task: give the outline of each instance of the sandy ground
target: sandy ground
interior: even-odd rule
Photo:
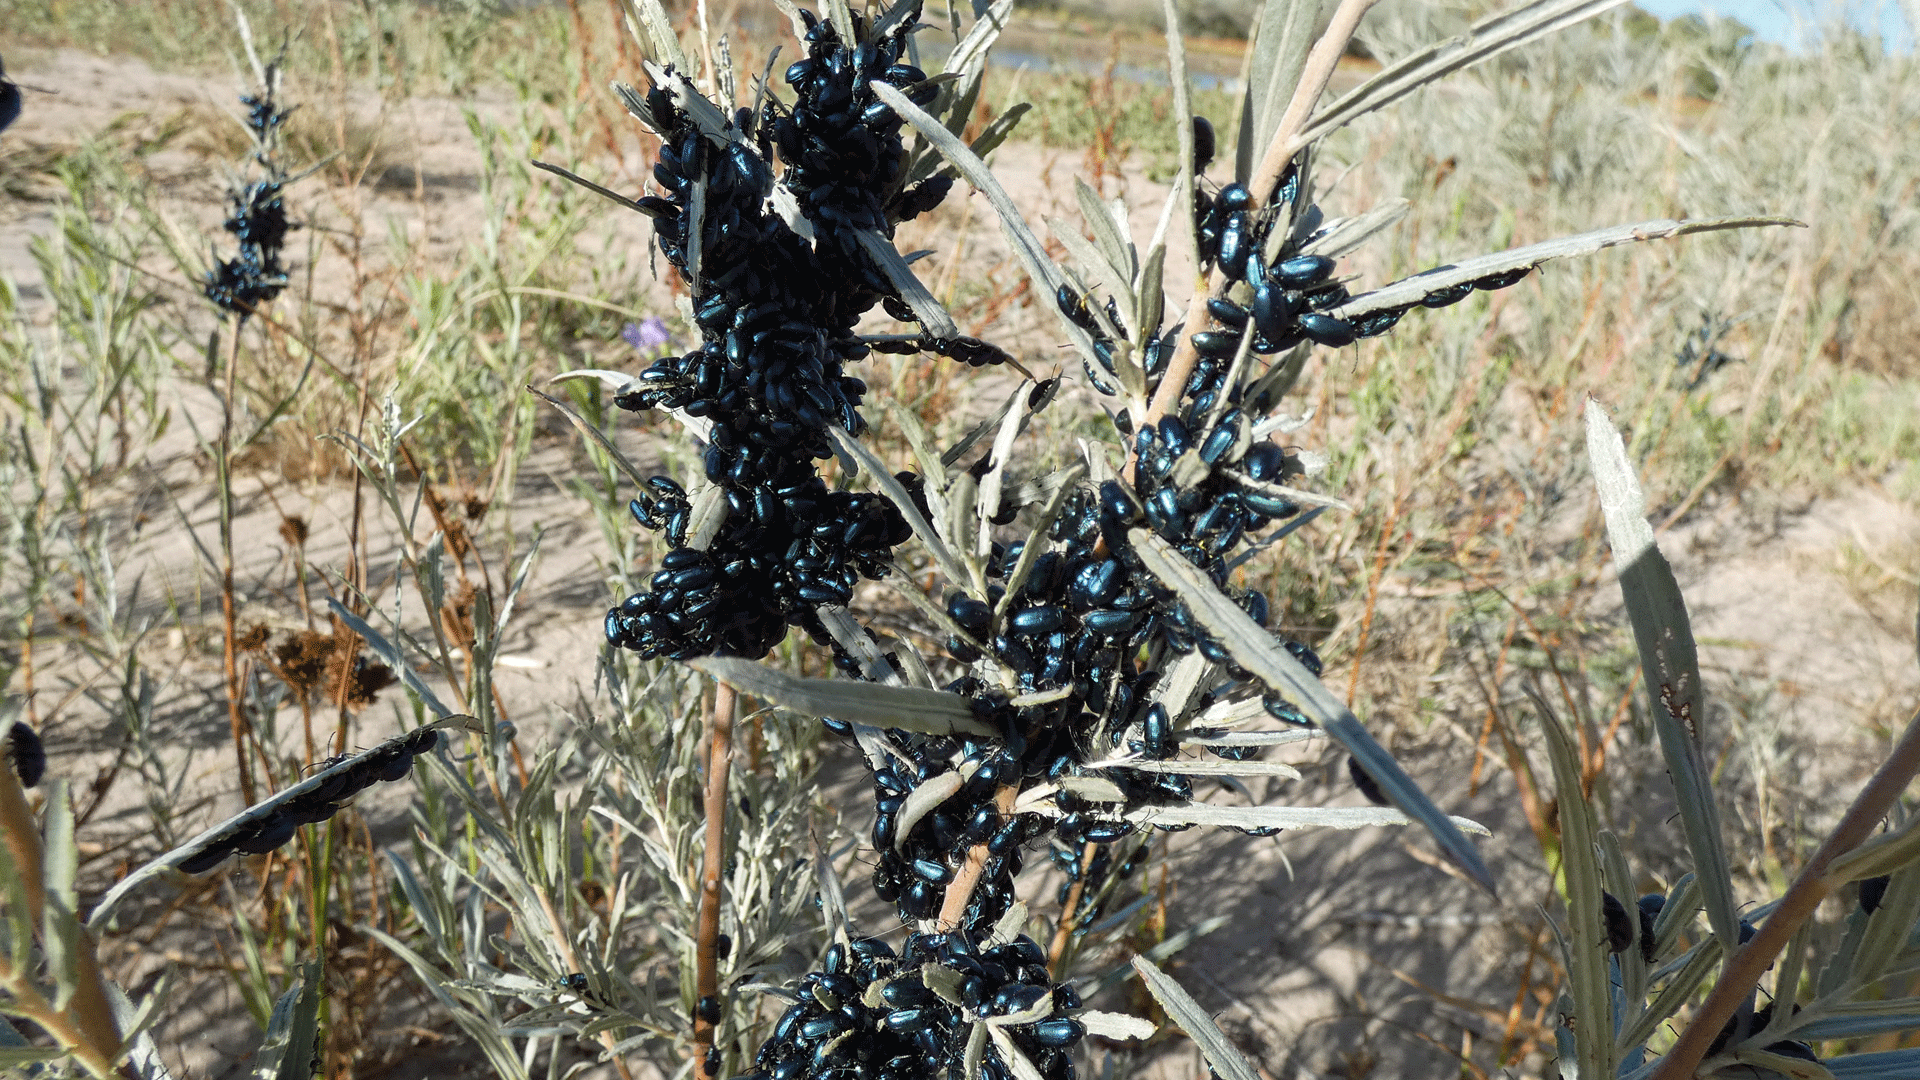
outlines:
[[[1457,686],[1446,687],[1452,722],[1428,733],[1395,732],[1397,747],[1446,808],[1492,827],[1486,851],[1503,888],[1498,902],[1436,868],[1423,839],[1397,833],[1303,834],[1279,840],[1187,833],[1176,839],[1174,926],[1225,913],[1230,923],[1189,950],[1179,974],[1274,1080],[1314,1077],[1435,1076],[1449,1073],[1464,1029],[1497,1034],[1513,992],[1512,971],[1548,882],[1504,771],[1470,795],[1463,781],[1480,719]],[[1688,593],[1715,695],[1732,724],[1765,715],[1774,768],[1826,793],[1818,812],[1833,816],[1862,781],[1916,689],[1912,601],[1920,525],[1915,509],[1870,484],[1796,506],[1760,511],[1743,503],[1705,504],[1663,538]],[[112,509],[130,530],[120,571],[163,626],[170,607],[185,612],[148,659],[161,674],[159,728],[176,751],[192,753],[188,787],[207,820],[232,811],[213,581],[179,520],[208,538],[216,515],[206,462],[179,429],[150,452],[149,484]],[[511,527],[523,542],[536,522],[545,528],[541,556],[506,644],[501,690],[525,740],[537,743],[557,712],[588,696],[607,597],[599,572],[600,532],[562,483],[579,458],[559,428],[536,448],[511,493]],[[224,110],[230,81],[156,73],[126,60],[62,53],[9,59],[18,77],[55,90],[0,139],[0,156],[71,146],[111,123],[158,126],[182,111]],[[391,113],[393,176],[357,212],[444,248],[458,243],[479,209],[478,158],[455,102],[416,100]],[[238,581],[248,617],[297,626],[299,608],[285,588],[292,552],[278,533],[285,514],[303,516],[313,533],[304,555],[314,568],[340,565],[352,495],[344,483],[258,477],[240,483]],[[163,1027],[191,1076],[234,1075],[252,1027],[224,979],[199,977],[191,1005]],[[1076,157],[1017,143],[1001,151],[996,168],[1033,221],[1047,214],[1070,218]],[[903,234],[903,251],[967,223],[964,263],[933,262],[928,277],[1011,274],[1005,247],[978,196]],[[183,220],[212,227],[220,177],[205,155],[179,144],[152,155],[147,164]],[[18,197],[0,202],[0,272],[16,279],[30,309],[40,291],[26,242],[50,229],[49,203]],[[107,718],[75,708],[49,733],[55,769],[87,778],[102,760]],[[1273,794],[1299,804],[1356,803],[1338,755],[1312,750],[1295,756],[1308,777]],[[1386,583],[1378,633],[1446,598],[1405,582]],[[1123,177],[1137,237],[1151,235],[1164,191],[1134,170]],[[362,805],[378,836],[396,839],[405,825],[404,793],[389,792]],[[399,1075],[471,1075],[453,1041],[409,1063]],[[1159,1051],[1158,1076],[1200,1075],[1191,1046],[1176,1041]],[[143,806],[111,804],[99,821],[122,836],[139,832]],[[114,941],[108,951],[136,987],[155,967],[126,960],[139,946]],[[1665,800],[1655,764],[1619,795]],[[388,528],[370,540],[374,566],[390,566],[399,537]],[[635,458],[656,458],[652,436],[634,428],[620,436]],[[447,1030],[413,995],[399,997],[411,1023]],[[609,210],[622,242],[645,243],[643,225]],[[368,712],[367,741],[389,734],[385,707]],[[138,845],[89,864],[95,876],[147,847]],[[182,407],[204,417],[212,402],[183,385]],[[482,97],[471,106],[506,121],[509,102]],[[164,952],[190,954],[191,941],[175,941]]]

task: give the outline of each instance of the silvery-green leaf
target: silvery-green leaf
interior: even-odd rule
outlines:
[[[1124,791],[1114,782],[1097,776],[1083,775],[1069,775],[1061,777],[1057,784],[1059,789],[1089,801],[1103,803],[1123,803],[1127,801]]]
[[[1356,829],[1366,827],[1409,824],[1412,820],[1401,811],[1390,807],[1341,807],[1229,806],[1201,803],[1190,803],[1184,805],[1136,808],[1117,815],[1119,819],[1138,824],[1184,824],[1241,828],[1273,828],[1283,830],[1310,828]],[[1463,817],[1442,818],[1452,828],[1482,835],[1491,835],[1483,825]]]
[[[1075,181],[1076,198],[1084,220],[1098,247],[1101,259],[1112,272],[1114,283],[1110,290],[1129,302],[1128,290],[1138,269],[1138,260],[1124,219],[1116,218],[1116,212],[1083,180],[1076,176]]]
[[[1068,470],[1067,480],[1056,488],[1029,531],[1020,557],[1004,585],[1005,591],[993,614],[993,625],[996,629],[1005,617],[1015,596],[1020,593],[1040,556],[1048,546],[1047,534],[1080,477],[1085,474],[1085,466],[1077,464]]]
[[[1661,973],[1655,973],[1652,980],[1662,986],[1646,1011],[1620,1033],[1616,1045],[1621,1048],[1637,1047],[1644,1043],[1668,1020],[1690,1001],[1708,977],[1722,956],[1718,939],[1710,939],[1690,951],[1676,969],[1666,974],[1663,982]]]
[[[984,162],[939,122],[911,102],[902,92],[879,81],[871,84],[873,93],[931,142],[989,202],[998,217],[1003,231],[1039,296],[1052,298],[1063,280],[1059,270]],[[1098,364],[1091,337],[1054,305],[1042,305],[1053,309],[1061,328],[1089,363]]]
[[[840,41],[852,44],[860,40],[854,29],[853,16],[847,0],[825,0],[826,14],[838,36]]]
[[[1234,747],[1284,745],[1307,740],[1322,736],[1316,731],[1309,729],[1292,729],[1284,731],[1262,732],[1237,732],[1214,735],[1201,735],[1187,734],[1180,737],[1179,741],[1182,746],[1213,746]],[[1221,722],[1210,709],[1200,715],[1200,720],[1206,722]],[[1257,699],[1251,699],[1258,710],[1258,715],[1265,716],[1266,712]]]
[[[1132,320],[1125,309],[1131,309],[1132,301],[1126,278],[1088,241],[1069,223],[1049,216],[1044,219],[1051,233],[1077,262],[1087,270],[1098,288],[1084,291],[1070,273],[1062,272],[1070,286],[1087,295],[1088,312],[1106,337],[1111,340],[1124,340],[1132,337]],[[1115,306],[1123,308],[1121,324],[1116,325],[1098,301],[1099,292],[1111,294],[1123,302]]]
[[[766,201],[766,208],[774,213],[792,232],[803,240],[811,247],[817,243],[817,237],[812,222],[807,218],[796,197],[784,181],[776,181]]]
[[[960,790],[965,781],[959,772],[948,771],[929,778],[908,794],[898,810],[894,848],[897,852],[906,841],[913,828],[929,813]]]
[[[861,245],[899,292],[900,298],[910,306],[928,333],[937,338],[950,339],[961,335],[952,317],[913,272],[890,240],[871,229],[858,229],[853,233]]]
[[[1017,1011],[993,1016],[985,1020],[990,1028],[1000,1028],[1025,1025],[1050,1016],[1054,1010],[1054,994],[1050,991],[1033,1005]]]
[[[1436,80],[1553,33],[1620,5],[1626,0],[1534,0],[1480,20],[1464,34],[1445,39],[1393,63],[1322,110],[1296,139],[1301,144],[1309,143],[1369,112],[1373,112]]]
[[[1734,903],[1729,867],[1707,770],[1700,750],[1705,718],[1705,698],[1686,604],[1671,569],[1657,547],[1646,516],[1645,499],[1620,436],[1596,400],[1589,398],[1585,410],[1588,456],[1599,494],[1623,597],[1639,651],[1652,716],[1679,805],[1681,821],[1713,931],[1729,949],[1737,945],[1739,920]]]
[[[1006,26],[1014,5],[1013,0],[998,0],[985,14],[978,18],[965,37],[961,39],[947,59],[944,70],[948,72],[962,72],[983,65],[987,54]]]
[[[923,983],[937,995],[951,1004],[960,1005],[965,1002],[960,990],[964,977],[957,971],[940,964],[927,964],[918,969]]]
[[[734,657],[703,657],[686,661],[687,665],[747,693],[808,716],[827,717],[937,735],[957,732],[992,737],[998,733],[974,718],[966,699],[955,694],[912,687],[853,682],[842,680],[797,678],[754,662]]]
[[[686,214],[686,237],[683,248],[687,277],[696,289],[701,288],[705,229],[704,229],[706,182],[702,177],[689,177],[685,186]]]
[[[528,391],[557,408],[579,432],[609,455],[617,468],[637,485],[644,485],[647,478],[598,428],[564,402],[530,387]],[[556,382],[571,378],[599,377],[604,384],[606,376],[615,376],[620,380],[617,386],[627,385],[631,380],[619,373],[588,369],[564,373],[552,380]]]
[[[1791,218],[1753,216],[1687,220],[1661,219],[1607,227],[1444,264],[1352,298],[1326,312],[1336,318],[1351,319],[1376,312],[1404,308],[1420,302],[1425,297],[1498,273],[1534,267],[1551,260],[1584,255],[1619,245],[1721,230],[1776,225],[1802,225]]]
[[[1099,1011],[1087,1011],[1076,1014],[1074,1018],[1081,1022],[1089,1035],[1114,1040],[1142,1040],[1150,1037],[1158,1030],[1156,1025],[1146,1019],[1125,1014]]]
[[[1273,137],[1298,84],[1315,38],[1315,30],[1325,0],[1265,3],[1251,42],[1235,157],[1235,180],[1247,184],[1263,151]]]
[[[1702,907],[1697,875],[1688,872],[1675,882],[1668,892],[1661,911],[1654,921],[1654,935],[1657,959],[1671,949],[1681,933],[1692,921],[1693,917]]]
[[[667,13],[658,0],[634,0],[630,9],[637,17],[648,39],[644,44],[650,44],[653,58],[680,71],[689,70],[689,64],[681,48],[672,17]]]
[[[646,102],[644,96],[630,85],[619,81],[614,81],[609,85],[630,115],[639,120],[651,130],[657,133],[661,130],[661,125]]]
[[[1021,120],[1032,108],[1031,103],[1021,102],[1012,106],[988,125],[968,145],[969,149],[983,160],[1004,143]]]
[[[1028,905],[1022,900],[1016,900],[996,923],[994,929],[982,947],[989,949],[1010,943],[1024,933],[1029,913]]]
[[[1441,812],[1337,699],[1266,631],[1222,593],[1209,578],[1158,536],[1138,528],[1129,530],[1130,540],[1149,570],[1178,593],[1200,625],[1221,642],[1236,662],[1300,709],[1346,749],[1376,781],[1384,795],[1430,831],[1447,857],[1490,893],[1494,892],[1493,881],[1478,854],[1452,821]]]
[[[1892,831],[1874,836],[1859,846],[1835,859],[1829,866],[1825,880],[1831,888],[1847,882],[1889,874],[1904,868],[1920,858],[1920,816],[1914,816]]]
[[[535,159],[528,162],[534,167],[558,176],[599,195],[627,209],[641,213],[651,218],[659,216],[661,212],[649,208],[629,198],[586,179],[562,167]]]
[[[968,1040],[963,1056],[963,1069],[966,1080],[979,1080],[984,1053],[989,1040],[985,1024],[977,1021],[970,1024]]]
[[[1027,417],[1025,405],[1030,383],[1022,381],[1013,394],[1019,405],[1009,410],[1002,420],[989,454],[987,471],[980,479],[976,509],[978,528],[977,551],[989,550],[994,526],[991,519],[998,515],[1001,507],[1001,492],[1013,453],[1013,445]]]
[[[320,962],[310,961],[303,964],[294,982],[277,1000],[270,1017],[264,1040],[254,1059],[254,1080],[306,1080],[314,1075],[314,1066],[319,1057],[317,1047],[320,971]]]
[[[1581,1077],[1613,1077],[1617,1059],[1611,1035],[1615,1028],[1609,989],[1609,954],[1602,904],[1603,881],[1596,853],[1597,823],[1581,786],[1581,772],[1577,751],[1558,717],[1536,699],[1539,724],[1545,733],[1559,808],[1561,866],[1564,873],[1569,922],[1566,939],[1569,986],[1577,1022],[1573,1035]]]
[[[1069,467],[1052,471],[1038,478],[1022,481],[1005,490],[1002,499],[1018,506],[1024,506],[1052,498],[1058,493],[1078,483],[1088,473],[1088,466],[1083,462],[1078,462]]]
[[[1920,998],[1905,997],[1880,1001],[1857,1001],[1824,1008],[1819,1019],[1796,1026],[1788,1026],[1781,1032],[1783,1036],[1805,1041],[1814,1041],[1861,1038],[1882,1034],[1920,1029]]]
[[[1173,1022],[1191,1037],[1207,1062],[1225,1080],[1258,1080],[1254,1069],[1231,1043],[1187,991],[1144,957],[1136,956],[1132,961],[1133,968]]]
[[[977,424],[957,443],[942,453],[941,460],[944,466],[951,468],[981,439],[989,432],[998,430],[1004,418],[1016,403],[1024,398],[1026,391],[1023,386],[1011,393],[997,409]]]
[[[1143,347],[1146,343],[1145,333],[1161,324],[1164,310],[1164,267],[1166,248],[1165,242],[1156,240],[1149,248],[1136,279],[1137,300],[1136,309],[1139,314],[1140,335],[1139,340]]]
[[[1920,874],[1901,873],[1893,875],[1879,905],[1869,918],[1855,960],[1846,976],[1849,982],[1857,985],[1870,983],[1889,974],[1902,957],[1909,935],[1920,922]]]
[[[87,927],[97,930],[107,925],[108,917],[123,899],[141,885],[186,860],[234,837],[245,827],[275,813],[290,802],[318,789],[343,773],[359,768],[368,758],[411,737],[413,733],[407,732],[359,753],[345,757],[265,800],[206,830],[186,843],[143,865],[116,884],[101,900],[87,918]],[[422,727],[443,730],[457,728],[479,731],[479,720],[463,714],[448,714]],[[373,647],[376,638],[384,645],[384,638],[367,637],[372,631],[363,621],[354,618],[359,627],[353,627]],[[348,614],[331,600],[336,615]],[[399,662],[389,662],[399,670]]]
[[[951,582],[959,583],[968,580],[959,563],[940,535],[922,515],[908,492],[878,458],[860,441],[835,425],[828,428],[829,434],[842,452],[853,458],[901,513],[941,570]]]
[[[887,405],[888,415],[893,418],[908,441],[924,478],[926,496],[934,518],[938,519],[944,515],[944,493],[948,471],[935,447],[933,436],[914,410],[906,408],[899,401],[889,401]]]
[[[1278,776],[1298,780],[1301,775],[1294,767],[1282,763],[1258,761],[1237,762],[1229,761],[1125,759],[1091,764],[1087,768],[1124,768],[1137,771],[1194,776]]]
[[[692,550],[705,551],[710,547],[731,511],[725,490],[717,484],[702,482],[694,485],[690,494],[689,524],[686,543]]]
[[[1411,207],[1410,201],[1404,198],[1394,197],[1383,201],[1362,214],[1337,220],[1325,226],[1325,231],[1298,250],[1300,254],[1315,254],[1336,258],[1362,246],[1375,236],[1395,225],[1407,215]],[[1276,229],[1274,235],[1285,236]]]
[[[1820,1063],[1774,1053],[1761,1049],[1743,1049],[1733,1051],[1732,1057],[1738,1062],[1755,1069],[1770,1070],[1772,1074],[1786,1077],[1790,1080],[1834,1080],[1834,1074]]]
[[[1014,1041],[1003,1027],[994,1026],[990,1019],[987,1023],[987,1032],[1002,1060],[1017,1080],[1045,1080],[1044,1076]]]
[[[456,713],[441,703],[434,692],[426,684],[398,648],[363,619],[346,608],[335,599],[328,599],[329,610],[363,640],[371,651],[399,675],[403,684],[437,717],[443,719],[428,726],[441,726],[448,718],[473,719]]]

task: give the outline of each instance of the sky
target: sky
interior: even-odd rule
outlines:
[[[1816,32],[1819,25],[1843,17],[1858,29],[1878,34],[1897,51],[1911,52],[1914,38],[1908,31],[1898,0],[1635,0],[1640,8],[1663,19],[1689,14],[1709,14],[1738,19],[1753,29],[1760,40],[1793,47],[1802,42],[1802,35]]]

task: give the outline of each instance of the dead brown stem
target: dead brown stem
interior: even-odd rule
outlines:
[[[719,995],[718,952],[726,830],[727,791],[732,751],[732,737],[737,701],[735,689],[723,683],[717,683],[709,728],[709,764],[705,797],[706,830],[699,913],[696,936],[696,984],[699,999]],[[695,1076],[702,1080],[718,1080],[706,1068],[706,1051],[714,1042],[715,1026],[696,1012],[693,1028]]]

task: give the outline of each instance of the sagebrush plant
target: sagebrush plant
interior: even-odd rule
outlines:
[[[1331,261],[1385,227],[1395,208],[1343,222],[1323,221],[1310,153],[1342,123],[1426,80],[1608,4],[1532,4],[1411,60],[1309,119],[1320,85],[1364,4],[1347,4],[1314,64],[1306,62],[1314,4],[1270,4],[1259,20],[1245,123],[1202,155],[1212,129],[1189,123],[1178,32],[1170,32],[1174,98],[1155,145],[1178,144],[1181,180],[1150,243],[1128,236],[1125,212],[1087,189],[1079,199],[1090,238],[1055,227],[1077,270],[1058,268],[977,159],[1006,137],[1011,112],[971,142],[987,54],[1012,5],[997,5],[965,33],[958,12],[947,76],[923,77],[917,4],[869,13],[794,14],[800,60],[785,89],[731,72],[726,43],[638,9],[653,86],[620,99],[662,137],[660,195],[618,200],[654,218],[662,254],[690,292],[686,325],[699,344],[640,377],[594,373],[619,404],[673,411],[693,442],[663,451],[669,475],[649,478],[606,441],[570,481],[591,506],[613,554],[604,568],[617,595],[599,691],[572,705],[570,729],[524,764],[492,680],[540,542],[511,536],[493,564],[421,474],[491,476],[481,503],[506,498],[533,434],[527,402],[504,393],[535,369],[526,343],[606,331],[605,318],[571,315],[539,255],[516,267],[500,248],[530,226],[570,251],[586,217],[573,211],[521,218],[501,203],[543,200],[521,167],[501,169],[475,271],[452,288],[423,277],[414,379],[380,407],[364,379],[351,387],[365,424],[339,440],[373,507],[398,538],[391,608],[365,594],[376,575],[350,569],[332,611],[350,654],[360,640],[407,681],[412,731],[308,776],[126,878],[120,896],[172,869],[285,840],[301,819],[333,815],[350,789],[419,769],[414,859],[372,860],[365,909],[325,868],[305,913],[314,929],[280,942],[282,971],[263,961],[238,903],[249,999],[270,1031],[257,1064],[265,1075],[304,1075],[339,990],[337,916],[367,929],[420,978],[497,1074],[561,1074],[580,1066],[582,1038],[626,1075],[638,1063],[681,1062],[701,1074],[1058,1076],[1090,1063],[1117,1073],[1084,1036],[1135,1037],[1151,1026],[1083,1003],[1128,974],[1122,950],[1163,958],[1189,937],[1131,933],[1165,896],[1129,884],[1161,828],[1211,823],[1253,831],[1396,819],[1391,812],[1236,807],[1193,800],[1195,780],[1288,775],[1262,747],[1333,734],[1368,795],[1401,803],[1474,873],[1472,852],[1350,717],[1298,664],[1314,651],[1259,625],[1292,608],[1298,582],[1257,586],[1280,538],[1302,530],[1320,503],[1302,488],[1310,456],[1270,437],[1302,429],[1275,411],[1319,344],[1385,331],[1413,306],[1436,307],[1509,283],[1547,257],[1690,229],[1660,221],[1444,267],[1355,297]],[[1744,933],[1726,915],[1710,824],[1688,823],[1697,874],[1654,905],[1642,959],[1685,954],[1651,972],[1632,963],[1636,932],[1625,904],[1642,888],[1614,843],[1583,823],[1595,760],[1551,742],[1560,819],[1537,823],[1570,913],[1562,1073],[1652,1071],[1659,1029]],[[1799,1012],[1763,1013],[1731,977],[1732,1021],[1707,1072],[1818,1075],[1807,1041],[1911,1026],[1899,1004],[1865,1005],[1881,979],[1906,969],[1910,869],[1862,895],[1857,934],[1843,942]],[[1052,341],[976,341],[959,333],[889,239],[962,177],[992,199],[1030,275],[1026,292],[1060,316]],[[1030,365],[1061,337],[1079,349],[1085,380],[1113,415],[1069,427],[1087,441],[1035,448],[1056,427],[1060,384],[978,376],[1006,406],[947,450],[840,367],[866,349]],[[85,1068],[112,1060],[81,986],[62,797],[48,803],[52,860],[16,864],[22,885],[45,881],[51,919],[10,898],[10,1003],[60,1045],[7,1051],[5,1061],[56,1059],[70,1049]],[[865,752],[875,782],[871,850],[834,833],[834,809],[807,798],[819,717]],[[127,660],[116,690],[136,713],[138,628],[118,629],[111,565],[97,539],[82,554],[104,662]],[[1191,999],[1146,961],[1136,969],[1221,1075],[1252,1074]],[[1655,715],[1696,726],[1699,676],[1654,647],[1647,661]],[[857,927],[838,875],[871,862],[875,891],[911,925],[905,942]],[[1169,246],[1186,244],[1212,277],[1171,317],[1161,263]],[[802,680],[749,662],[777,649],[784,670],[823,666],[786,629],[820,637],[852,681]],[[1019,863],[1042,850],[1062,868],[1053,907],[1014,895]],[[235,732],[235,747],[272,745],[273,702],[256,685],[250,713],[266,730]],[[1908,1057],[1829,1060],[1844,1075],[1911,1075]],[[1905,863],[1899,843],[1821,880],[1870,877]],[[574,419],[607,423],[599,384],[569,383]],[[1362,387],[1366,423],[1391,424],[1397,387]],[[879,612],[859,578],[884,578],[909,610]],[[786,711],[746,714],[708,675]],[[572,109],[518,145],[564,145]],[[472,758],[441,751],[436,731],[470,728]],[[42,493],[17,520],[67,527]],[[356,25],[382,78],[380,16]],[[879,333],[859,317],[878,303],[909,332]],[[150,783],[157,825],[168,822],[163,762]],[[659,560],[624,517],[668,534]],[[60,422],[89,442],[84,394]],[[874,634],[847,609],[857,600],[896,633]],[[913,471],[888,471],[878,453],[903,445]],[[351,1037],[354,1019],[329,1015],[329,1044]],[[58,575],[27,553],[38,594]],[[6,801],[9,839],[33,832]],[[1462,304],[1445,317],[1477,320],[1485,305]]]

